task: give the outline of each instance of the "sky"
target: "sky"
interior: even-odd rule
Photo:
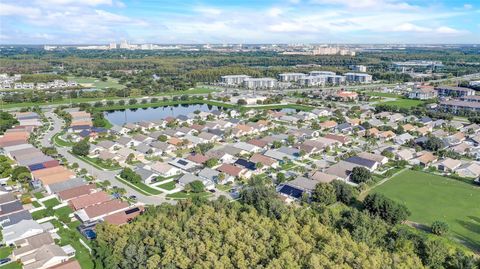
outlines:
[[[409,43],[449,43],[480,43],[480,1],[442,0],[260,0],[79,0],[0,0],[0,44],[104,44],[126,40],[132,43],[186,44],[199,43],[221,44],[226,43],[246,44],[273,43],[297,44],[304,43]]]

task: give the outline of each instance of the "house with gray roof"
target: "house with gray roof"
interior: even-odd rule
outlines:
[[[140,176],[145,184],[150,184],[155,181],[159,174],[151,170],[148,170],[142,167],[137,166],[137,167],[134,168],[134,172]]]
[[[219,171],[206,167],[205,168],[201,170],[198,174],[198,177],[218,183],[218,177],[220,173]]]
[[[22,220],[16,224],[4,228],[2,232],[3,236],[2,242],[7,245],[13,244],[16,241],[44,232],[44,228],[40,224],[33,220]]]
[[[179,178],[179,184],[184,187],[185,186],[195,181],[199,181],[203,183],[206,189],[211,189],[215,188],[215,185],[213,181],[203,178],[201,178],[190,173],[186,173]]]
[[[0,217],[0,226],[3,228],[10,227],[8,226],[14,225],[18,223],[23,220],[32,220],[32,216],[28,210],[23,210],[4,216]]]
[[[81,178],[73,178],[61,182],[50,184],[49,187],[51,191],[51,192],[56,193],[66,190],[85,185],[85,180]]]

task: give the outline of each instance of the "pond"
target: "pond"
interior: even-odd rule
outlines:
[[[172,117],[176,117],[180,115],[187,115],[196,111],[210,112],[216,110],[221,110],[225,108],[204,104],[180,104],[182,105],[177,105],[145,108],[108,111],[105,112],[105,117],[113,124],[121,126],[127,123],[133,123],[143,121],[149,121],[163,119],[170,116]]]

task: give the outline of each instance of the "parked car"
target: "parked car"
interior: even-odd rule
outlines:
[[[0,259],[0,264],[5,264],[11,261],[11,259],[9,258],[3,258],[5,259]]]

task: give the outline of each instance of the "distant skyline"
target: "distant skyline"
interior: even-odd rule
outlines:
[[[263,0],[225,1],[217,0],[203,1],[107,0],[1,0],[0,5],[0,44],[104,44],[126,40],[132,43],[190,44],[201,43],[369,43],[469,44],[480,43],[480,3],[475,1],[437,0],[427,1],[417,0],[407,1],[385,0],[289,0],[281,1]]]

